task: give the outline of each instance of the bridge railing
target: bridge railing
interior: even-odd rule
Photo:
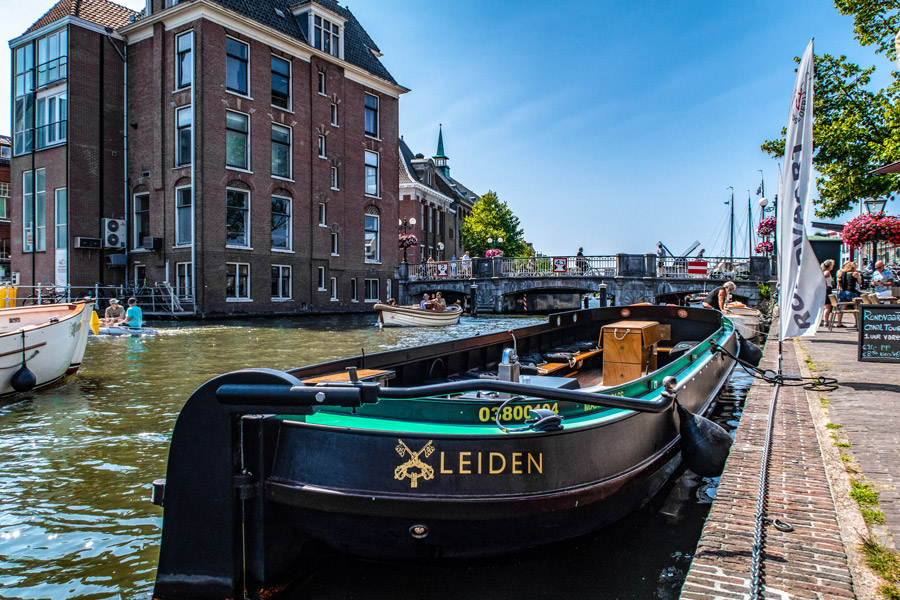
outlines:
[[[760,256],[748,258],[726,257],[658,257],[652,254],[635,255],[631,254],[604,256],[511,257],[477,258],[467,261],[439,261],[408,264],[409,281],[457,279],[469,279],[483,277],[527,278],[534,277],[630,277],[729,280],[729,279],[767,281],[770,277],[769,258]]]

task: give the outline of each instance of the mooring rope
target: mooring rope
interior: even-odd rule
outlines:
[[[762,598],[761,572],[762,568],[762,556],[765,539],[764,523],[766,518],[769,456],[771,450],[774,419],[778,393],[781,387],[781,383],[776,383],[770,404],[762,458],[760,469],[752,554],[750,580],[750,600],[757,600]]]

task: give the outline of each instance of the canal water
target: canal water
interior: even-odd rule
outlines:
[[[149,502],[149,481],[164,476],[169,440],[179,408],[194,389],[216,375],[245,367],[289,368],[352,355],[412,346],[545,322],[545,318],[513,317],[462,318],[459,327],[377,329],[373,315],[212,323],[159,323],[160,336],[149,338],[90,338],[82,370],[61,385],[0,404],[0,599],[148,599],[154,583],[162,510]],[[675,599],[678,593],[715,490],[716,479],[701,479],[687,471],[679,473],[650,504],[621,522],[595,535],[509,559],[445,564],[438,566],[383,564],[335,556],[321,562],[314,577],[282,595],[290,599],[512,598]],[[750,379],[736,373],[720,396],[714,418],[728,428],[736,427]]]

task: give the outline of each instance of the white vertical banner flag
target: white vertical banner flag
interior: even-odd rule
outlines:
[[[806,234],[806,228],[812,182],[814,53],[811,39],[800,63],[792,95],[785,139],[784,174],[777,214],[780,290],[779,295],[780,339],[815,334],[824,307],[825,295],[824,277]]]

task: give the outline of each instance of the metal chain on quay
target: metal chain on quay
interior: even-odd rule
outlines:
[[[835,390],[839,386],[836,378],[817,376],[809,377],[784,375],[781,368],[782,349],[779,345],[779,368],[777,372],[770,369],[763,369],[743,361],[723,347],[712,341],[713,352],[721,352],[733,359],[751,376],[775,385],[769,407],[759,478],[751,563],[749,600],[758,600],[763,598],[764,581],[762,576],[764,551],[766,536],[765,525],[770,524],[783,533],[795,530],[791,524],[780,519],[773,519],[767,516],[768,476],[774,425],[774,417],[780,388],[801,386],[808,390],[822,392]]]

